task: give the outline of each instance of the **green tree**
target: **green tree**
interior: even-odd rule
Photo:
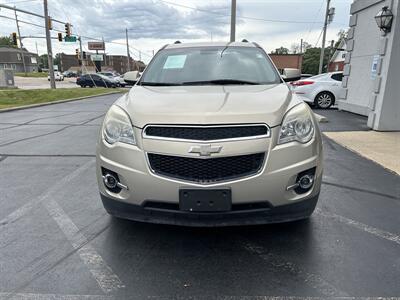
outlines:
[[[302,73],[305,74],[318,74],[320,57],[321,53],[321,48],[319,48],[313,47],[306,50],[303,57]],[[323,68],[323,72],[325,72],[326,71],[329,60],[330,59],[331,47],[329,47],[325,49],[325,51]]]
[[[10,37],[6,36],[0,36],[0,46],[16,47],[14,46],[16,45],[13,45],[12,39]]]
[[[46,54],[42,54],[41,56],[40,54],[39,61],[40,59],[39,64],[41,68],[48,69],[48,55]]]
[[[274,51],[272,51],[272,54],[289,54],[289,49],[281,46],[282,47],[278,48]]]

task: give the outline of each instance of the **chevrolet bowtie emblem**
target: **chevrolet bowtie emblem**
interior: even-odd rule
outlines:
[[[213,154],[220,153],[222,149],[222,146],[212,146],[211,144],[207,144],[205,145],[198,145],[190,147],[189,151],[187,152],[191,153],[195,153],[200,155],[201,156],[211,156],[211,154]]]

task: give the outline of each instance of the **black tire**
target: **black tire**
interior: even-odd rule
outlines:
[[[314,101],[314,105],[318,108],[323,109],[329,109],[335,102],[335,98],[333,94],[329,92],[320,92],[316,97]]]

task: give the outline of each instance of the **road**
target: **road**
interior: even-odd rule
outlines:
[[[210,229],[200,229],[144,224],[110,218],[103,210],[97,190],[94,167],[95,142],[104,113],[118,96],[110,95],[85,100],[5,113],[0,113],[0,299],[70,300],[81,299],[283,299],[351,299],[378,297],[400,299],[400,177],[325,138],[325,171],[321,196],[317,211],[310,220],[280,225]]]

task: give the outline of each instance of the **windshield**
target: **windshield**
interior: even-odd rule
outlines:
[[[281,82],[280,76],[264,52],[260,48],[240,47],[199,47],[195,48],[165,49],[159,52],[149,66],[143,75],[140,84],[145,85],[190,85],[213,84],[275,84]]]

